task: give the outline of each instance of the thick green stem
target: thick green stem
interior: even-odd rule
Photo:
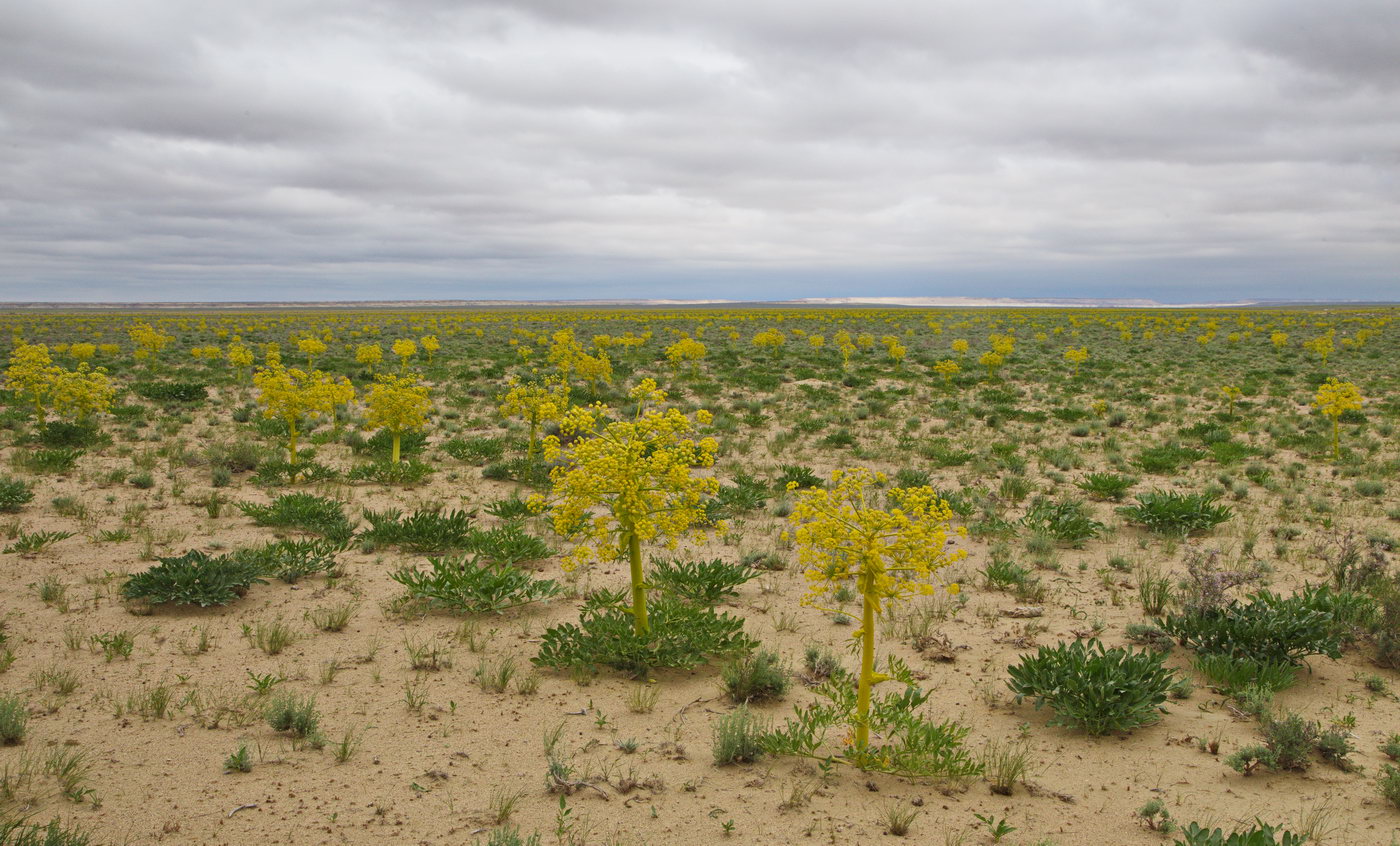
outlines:
[[[400,463],[401,443],[401,432],[395,430],[392,434],[392,455],[391,457],[392,463]]]
[[[1339,460],[1339,416],[1333,415],[1333,461]]]
[[[297,449],[298,433],[295,420],[289,420],[289,464],[295,465],[297,462]]]
[[[855,749],[858,759],[863,763],[869,740],[869,714],[871,698],[871,691],[874,681],[875,621],[875,606],[872,598],[866,594],[863,598],[861,635],[862,641],[861,662],[855,720]]]
[[[633,530],[626,530],[632,589],[632,599],[634,619],[634,631],[638,636],[646,635],[649,631],[649,625],[645,591],[646,587],[643,574],[641,554],[640,539]]]

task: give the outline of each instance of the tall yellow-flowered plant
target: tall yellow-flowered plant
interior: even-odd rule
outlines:
[[[1077,378],[1082,364],[1089,359],[1089,355],[1087,347],[1081,347],[1076,348],[1072,347],[1066,350],[1064,357],[1067,362],[1072,364],[1074,368],[1073,375]]]
[[[418,383],[415,377],[397,377],[381,373],[367,395],[368,420],[371,426],[389,431],[392,437],[391,461],[399,464],[401,456],[401,437],[404,431],[422,428],[432,407],[428,388]]]
[[[1349,381],[1340,381],[1334,377],[1329,377],[1327,381],[1318,388],[1313,405],[1332,420],[1333,435],[1332,444],[1332,456],[1334,461],[1340,457],[1339,436],[1339,423],[1341,415],[1350,410],[1361,410],[1363,403],[1363,398],[1357,386]]]
[[[93,415],[108,411],[117,392],[115,386],[102,368],[92,370],[84,361],[73,371],[61,370],[54,376],[48,391],[52,409],[61,416],[79,423],[84,423]]]
[[[690,362],[692,375],[696,372],[698,362],[706,356],[707,349],[704,344],[690,337],[683,337],[665,349],[665,353],[673,368],[677,370],[682,363]]]
[[[259,392],[258,402],[264,407],[264,417],[281,419],[288,427],[289,465],[297,464],[297,444],[303,419],[321,415],[333,416],[336,406],[353,399],[354,390],[343,376],[339,379],[320,371],[307,372],[296,368],[287,369],[280,364],[257,371],[254,375],[254,383]]]
[[[136,346],[134,356],[141,360],[151,360],[174,340],[173,336],[162,333],[147,322],[139,321],[128,328],[128,336]]]
[[[789,518],[794,527],[789,534],[796,543],[810,588],[802,603],[817,606],[842,586],[853,585],[862,598],[861,627],[852,635],[861,643],[861,662],[857,685],[856,711],[851,718],[856,759],[860,761],[869,746],[869,714],[872,688],[889,677],[875,671],[875,625],[888,603],[934,593],[936,572],[965,557],[967,551],[948,548],[950,508],[930,487],[896,488],[887,493],[888,508],[879,508],[874,487],[884,482],[883,475],[860,468],[835,471],[830,489],[814,488],[802,491]],[[959,585],[949,584],[947,590],[956,594]]]
[[[1232,385],[1225,385],[1220,388],[1221,393],[1228,399],[1228,413],[1230,417],[1234,418],[1235,406],[1236,402],[1242,395],[1242,391],[1239,387]]]
[[[719,491],[715,478],[694,476],[691,468],[712,466],[719,445],[712,437],[695,437],[698,427],[711,423],[709,412],[697,411],[693,419],[674,408],[659,409],[667,395],[649,378],[628,393],[639,407],[630,421],[605,422],[605,407],[571,408],[560,421],[561,433],[580,436],[566,455],[557,435],[544,439],[544,457],[551,461],[564,459],[565,463],[551,470],[554,528],[562,534],[578,538],[578,545],[565,559],[566,570],[594,560],[625,559],[629,562],[634,630],[639,636],[650,632],[641,551],[643,543],[661,543],[672,549],[703,516],[703,500]],[[537,495],[530,499],[532,508],[543,511],[545,500]]]
[[[400,372],[406,371],[410,360],[417,353],[417,345],[413,340],[407,339],[399,339],[394,342],[391,347],[392,352],[400,358]]]
[[[434,335],[427,335],[420,338],[419,342],[427,356],[427,362],[431,364],[435,354],[441,347],[439,339]]]
[[[372,371],[380,364],[383,358],[383,352],[381,348],[378,344],[363,344],[356,347],[356,362]]]
[[[950,359],[945,359],[933,364],[933,370],[942,376],[945,384],[951,384],[953,378],[961,369],[957,362]]]
[[[327,344],[319,338],[311,337],[299,339],[297,343],[298,350],[306,356],[308,370],[313,369],[317,357],[323,355],[327,350]]]
[[[533,459],[538,449],[538,434],[542,424],[560,419],[569,408],[569,389],[563,382],[523,382],[513,377],[508,383],[508,390],[497,398],[500,402],[499,411],[504,417],[518,417],[525,421],[529,429],[527,455]]]
[[[11,351],[8,369],[5,373],[6,380],[5,385],[6,389],[23,396],[34,408],[38,421],[42,424],[45,417],[48,398],[54,378],[63,371],[54,365],[47,346],[43,344],[28,344],[22,342]]]

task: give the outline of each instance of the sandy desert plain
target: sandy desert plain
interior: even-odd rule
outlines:
[[[1394,558],[1400,519],[1400,334],[1394,309],[1374,308],[1222,310],[752,308],[13,312],[0,315],[7,371],[0,399],[0,844],[514,844],[915,843],[948,844],[1391,844],[1400,840],[1400,574]]]

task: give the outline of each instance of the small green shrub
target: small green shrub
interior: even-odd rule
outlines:
[[[589,597],[581,609],[578,624],[566,623],[545,630],[539,652],[533,661],[537,666],[586,670],[609,667],[640,677],[652,669],[695,667],[710,659],[735,656],[752,650],[758,643],[743,633],[743,619],[701,608],[663,594],[649,603],[650,632],[639,636],[634,631],[631,609],[621,594],[598,592]]]
[[[24,741],[29,713],[26,704],[16,696],[0,696],[0,745],[14,745]]]
[[[1126,731],[1156,722],[1174,679],[1174,672],[1163,666],[1164,654],[1151,650],[1136,652],[1120,648],[1106,649],[1097,639],[1059,644],[1055,647],[1040,647],[1037,653],[1008,668],[1011,677],[1008,683],[1018,702],[1030,697],[1037,709],[1046,704],[1056,712],[1049,724],[1085,729],[1090,735],[1100,735],[1115,731]]]
[[[370,455],[381,461],[386,461],[392,457],[393,433],[386,429],[380,429],[370,437],[352,445],[352,451],[358,455]],[[421,430],[408,429],[401,432],[400,439],[400,455],[404,458],[420,455],[426,448],[428,437],[427,433]]]
[[[258,525],[293,529],[321,535],[335,541],[348,541],[353,533],[353,528],[343,511],[340,502],[306,493],[283,494],[267,505],[240,503],[238,508]]]
[[[1158,620],[1157,625],[1185,646],[1203,654],[1217,654],[1249,659],[1262,664],[1281,663],[1296,665],[1309,655],[1325,655],[1336,660],[1341,654],[1343,626],[1333,608],[1335,595],[1326,587],[1306,589],[1302,594],[1284,598],[1266,590],[1252,595],[1246,603],[1235,601],[1216,607],[1194,607]]]
[[[1250,657],[1216,653],[1198,655],[1193,659],[1192,666],[1222,692],[1228,695],[1234,695],[1252,685],[1261,687],[1275,693],[1293,686],[1297,680],[1298,667],[1289,661],[1259,660]]]
[[[1220,828],[1210,829],[1203,828],[1196,822],[1191,823],[1181,830],[1182,839],[1175,840],[1174,846],[1301,846],[1308,838],[1264,824],[1256,819],[1255,825],[1248,829],[1225,834]]]
[[[434,468],[419,460],[410,458],[399,462],[385,460],[356,466],[346,474],[346,480],[353,481],[371,482],[393,486],[410,486],[420,484],[435,472]]]
[[[390,578],[404,586],[410,598],[428,603],[432,607],[458,613],[498,613],[507,609],[551,598],[562,591],[555,581],[535,579],[528,573],[510,565],[482,565],[476,556],[471,558],[429,558],[427,571],[407,566],[391,574]]]
[[[154,402],[165,403],[199,403],[207,400],[207,385],[199,383],[177,382],[140,382],[132,385],[132,391],[143,398]]]
[[[0,477],[0,513],[11,513],[18,512],[21,508],[32,500],[34,496],[31,486],[20,480],[7,477]]]
[[[466,548],[499,565],[513,565],[523,562],[539,560],[553,555],[554,551],[543,539],[529,534],[518,522],[507,522],[486,531],[473,529],[467,539]]]
[[[324,538],[284,539],[269,542],[260,547],[247,548],[234,553],[230,558],[245,564],[258,573],[273,576],[288,584],[292,584],[307,576],[334,573],[339,567],[335,556],[346,549],[348,545],[346,541],[336,541]]]
[[[1116,473],[1106,472],[1089,473],[1075,485],[1086,494],[1096,499],[1119,501],[1126,495],[1127,491],[1137,483],[1136,479]]]
[[[454,458],[468,463],[485,464],[498,461],[504,456],[505,442],[502,438],[480,437],[462,439],[453,438],[442,445],[443,451]]]
[[[651,584],[663,591],[700,606],[709,607],[719,604],[723,600],[738,596],[737,587],[758,576],[760,571],[738,564],[730,564],[718,559],[705,562],[690,562],[677,559],[653,559],[649,575]]]
[[[314,748],[321,741],[320,716],[315,708],[315,696],[309,696],[302,698],[289,693],[283,693],[275,697],[268,705],[265,712],[267,722],[275,731],[284,732],[295,738],[310,741]]]
[[[1081,548],[1085,542],[1099,536],[1104,526],[1090,517],[1083,502],[1070,500],[1054,501],[1038,497],[1020,522],[1033,532],[1049,536],[1058,542]]]
[[[1136,495],[1137,504],[1118,508],[1117,512],[1130,521],[1142,525],[1150,531],[1160,534],[1185,536],[1189,534],[1208,531],[1221,523],[1228,521],[1233,515],[1232,507],[1215,504],[1216,496],[1208,494],[1185,494],[1172,491],[1155,490],[1149,493]]]
[[[473,512],[455,510],[444,513],[434,510],[419,509],[405,518],[400,510],[390,508],[380,512],[367,509],[362,514],[370,526],[357,536],[361,542],[368,541],[376,545],[396,546],[406,552],[429,554],[467,548],[473,536]]]
[[[0,846],[87,846],[91,841],[89,836],[76,826],[69,828],[63,826],[59,820],[52,820],[46,825],[31,824],[26,820],[7,819],[0,822]]]
[[[1184,464],[1191,463],[1205,456],[1203,451],[1173,443],[1169,443],[1142,450],[1132,463],[1145,472],[1157,474],[1171,474]]]
[[[727,695],[737,703],[760,702],[779,699],[786,695],[790,685],[790,674],[775,652],[767,650],[759,650],[725,665],[721,671],[722,685]]]
[[[1400,808],[1400,768],[1391,763],[1382,763],[1378,777],[1377,788],[1384,798],[1395,808]]]
[[[78,459],[84,454],[83,450],[74,448],[56,448],[48,449],[28,450],[20,453],[17,458],[19,465],[29,471],[39,473],[67,473],[73,469]]]
[[[38,432],[38,441],[46,448],[87,448],[104,446],[111,443],[111,437],[102,432],[98,425],[92,422],[83,423],[64,421],[51,421]]]
[[[252,584],[265,584],[266,569],[258,562],[233,556],[211,556],[199,550],[191,550],[180,556],[160,558],[158,564],[143,572],[132,575],[122,586],[122,597],[132,600],[144,600],[153,604],[169,603],[207,607],[227,604],[243,596]]]
[[[750,711],[747,706],[741,704],[732,713],[718,717],[714,725],[712,751],[716,765],[754,762],[764,755],[763,737],[769,730],[768,722]]]

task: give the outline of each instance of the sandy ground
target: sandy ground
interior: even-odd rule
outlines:
[[[1372,666],[1361,648],[1337,662],[1316,658],[1304,682],[1279,696],[1279,704],[1325,722],[1354,714],[1357,773],[1316,765],[1302,774],[1240,776],[1222,764],[1225,754],[1258,739],[1258,728],[1203,685],[1154,726],[1106,739],[1044,725],[1048,714],[1010,703],[1005,669],[1034,644],[1052,644],[1101,625],[1105,642],[1122,645],[1124,625],[1142,620],[1133,573],[1105,569],[1112,553],[1179,575],[1181,551],[1124,526],[1105,503],[1094,508],[1116,531],[1082,550],[1059,550],[1059,569],[1039,572],[1050,589],[1043,618],[1004,617],[1016,598],[982,587],[987,544],[966,540],[971,555],[950,574],[964,584],[961,602],[940,598],[946,647],[919,652],[898,639],[898,617],[882,625],[880,650],[903,656],[935,692],[928,709],[972,727],[968,743],[1025,742],[1032,771],[1011,797],[993,795],[982,780],[951,788],[840,769],[828,779],[803,761],[770,759],[750,766],[715,767],[711,758],[712,722],[733,707],[719,690],[717,668],[658,673],[649,684],[606,673],[587,683],[553,671],[539,672],[536,692],[485,693],[472,679],[479,664],[512,657],[525,677],[543,629],[577,614],[570,598],[473,621],[436,615],[406,621],[387,610],[401,591],[387,573],[420,558],[390,550],[344,553],[344,578],[260,586],[223,609],[160,608],[148,617],[131,614],[117,596],[123,574],[143,570],[142,539],[98,544],[85,536],[117,527],[129,506],[142,502],[157,554],[226,550],[276,537],[229,506],[215,519],[199,503],[210,491],[203,467],[158,468],[152,490],[100,485],[102,470],[131,464],[110,449],[83,457],[72,475],[36,477],[36,499],[17,516],[25,529],[78,532],[37,557],[0,559],[0,606],[17,660],[0,677],[0,689],[28,700],[32,715],[24,744],[0,749],[0,772],[66,749],[82,751],[90,768],[79,804],[58,795],[55,778],[41,774],[17,789],[10,806],[44,821],[56,815],[80,824],[100,843],[316,844],[484,842],[501,799],[519,795],[509,821],[552,842],[640,844],[855,843],[886,839],[884,812],[897,802],[918,805],[911,843],[993,843],[977,813],[1016,827],[1001,843],[1159,844],[1171,839],[1139,824],[1136,809],[1160,798],[1175,819],[1229,826],[1256,818],[1323,835],[1315,843],[1384,845],[1400,834],[1400,816],[1374,789],[1379,740],[1400,729],[1400,702],[1367,692],[1358,676],[1378,673],[1396,689],[1396,674]],[[747,583],[727,609],[746,618],[748,631],[799,668],[805,646],[826,643],[843,655],[852,629],[799,604],[804,579],[791,567]],[[345,498],[348,512],[429,502],[471,508],[513,492],[515,485],[481,480],[480,470],[437,454],[435,482],[408,491],[339,485],[311,490]],[[324,750],[299,749],[260,720],[249,674],[282,676],[275,690],[314,695],[329,744]],[[735,560],[750,550],[773,550],[792,561],[778,537],[784,521],[762,511],[739,521],[725,538],[687,554]],[[1310,490],[1337,503],[1338,522],[1382,529],[1396,494],[1359,503],[1321,468],[1311,467]],[[1233,521],[1201,544],[1234,549],[1249,529],[1262,532],[1290,517],[1257,488]],[[561,744],[589,786],[561,799],[545,790],[544,734],[562,725]],[[1297,586],[1321,566],[1305,552],[1317,537],[1310,531],[1273,564],[1275,589]],[[242,626],[280,618],[301,635],[280,655],[267,656],[241,635]],[[824,472],[835,459],[790,452],[771,457],[759,446],[749,457],[729,456],[720,475],[741,463],[762,473],[799,457]],[[303,618],[307,611],[354,599],[358,610],[343,633],[320,633]],[[410,669],[405,643],[441,642],[451,665],[426,673]],[[106,661],[89,636],[123,631],[136,635],[131,658]],[[135,706],[158,685],[168,687],[173,699],[166,718],[143,716]],[[33,586],[50,575],[67,585],[66,611],[40,601]],[[40,672],[75,670],[78,687],[64,696],[43,685]],[[58,515],[51,503],[58,496],[75,497],[89,508],[87,521]],[[253,756],[251,773],[225,773],[222,762],[245,743]],[[777,720],[810,695],[797,683],[786,701],[758,708]],[[243,477],[222,492],[237,502],[269,499]],[[626,570],[613,565],[584,577],[593,586],[623,584]],[[649,714],[628,709],[640,683],[658,691]],[[983,483],[963,467],[937,471],[945,482]],[[349,467],[349,451],[322,447],[322,462]],[[198,443],[213,434],[201,415],[184,435]],[[332,750],[349,733],[357,746],[342,764]],[[213,640],[206,653],[190,654],[201,626]],[[562,578],[556,558],[530,565],[545,575]],[[1178,649],[1169,662],[1191,676],[1187,656]],[[1201,738],[1219,741],[1219,756],[1198,749]],[[918,406],[912,401],[889,417],[903,422]],[[406,706],[406,692],[425,701],[417,711]],[[532,530],[558,543],[537,520]],[[1034,461],[1027,475],[1045,483]]]

